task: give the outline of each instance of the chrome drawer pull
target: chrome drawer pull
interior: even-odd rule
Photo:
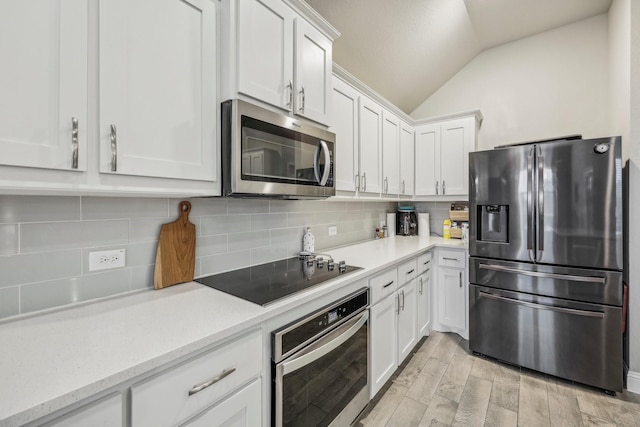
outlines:
[[[455,258],[443,257],[443,260],[446,260],[459,262],[460,260],[457,258]]]
[[[425,261],[423,265],[426,265],[430,263],[431,261],[432,260],[428,260],[426,261]]]
[[[605,284],[605,278],[601,277],[592,277],[571,275],[551,273],[531,271],[513,268],[499,265],[479,264],[479,269],[491,270],[510,273],[521,274],[529,276],[573,281],[580,282],[598,283]]]
[[[383,288],[387,288],[388,287],[394,283],[394,281],[390,281],[390,282],[383,286]]]
[[[189,397],[190,396],[197,393],[211,386],[220,381],[231,374],[236,371],[235,367],[228,370],[224,370],[220,375],[200,385],[193,387],[188,393]]]
[[[406,272],[407,275],[412,274],[415,270],[416,269],[412,269]]]
[[[604,313],[602,312],[587,311],[546,305],[523,301],[487,293],[480,291],[479,296],[491,299],[503,301],[514,304],[520,305],[537,309],[544,309],[552,311],[583,316],[590,317],[604,318]]]

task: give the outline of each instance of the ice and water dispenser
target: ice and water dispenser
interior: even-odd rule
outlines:
[[[477,205],[478,210],[477,215],[478,221],[477,240],[481,241],[503,243],[509,243],[509,223],[508,219],[509,215],[509,205]]]

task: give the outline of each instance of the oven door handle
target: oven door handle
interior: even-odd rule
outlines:
[[[369,317],[368,310],[365,310],[362,314],[353,318],[303,350],[297,355],[295,355],[289,360],[280,364],[281,373],[284,375],[295,371],[319,359],[332,351],[344,343],[356,334],[361,327],[368,321]]]

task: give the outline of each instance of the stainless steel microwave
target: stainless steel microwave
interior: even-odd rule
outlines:
[[[222,179],[223,195],[238,197],[264,197],[297,199],[324,198],[335,195],[334,173],[335,167],[335,134],[321,128],[263,108],[242,100],[235,99],[222,102]]]

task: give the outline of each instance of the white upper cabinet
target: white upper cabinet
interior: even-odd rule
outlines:
[[[7,0],[0,3],[0,57],[4,59],[0,70],[0,149],[0,164],[5,165],[66,170],[85,171],[87,166],[87,28],[88,22],[87,2],[83,0],[39,0],[35,1]]]
[[[26,2],[11,0],[0,3],[0,36],[2,41],[17,40],[21,43],[0,43],[0,53],[12,63],[0,69],[0,93],[5,101],[0,108],[0,194],[59,194],[189,196],[211,196],[220,194],[219,166],[219,101],[218,97],[216,3],[212,0],[115,0],[92,2],[78,0]],[[89,19],[97,19],[97,25],[89,25]]]
[[[294,24],[295,14],[287,5],[280,0],[244,0],[238,2],[238,17],[239,25],[237,37],[238,43],[238,91],[289,111],[293,110],[293,78]]]
[[[100,2],[99,40],[100,100],[100,172],[157,177],[213,181],[216,176],[215,160],[216,122],[216,53],[215,4],[209,0],[112,0]]]
[[[296,40],[295,45],[295,72],[294,79],[296,83],[295,113],[320,123],[328,124],[331,101],[332,73],[332,42],[302,18],[296,18],[295,25]]]
[[[383,113],[382,140],[382,166],[383,186],[382,190],[383,196],[392,197],[397,197],[400,189],[399,182],[399,156],[400,134],[400,120],[394,115],[385,110]]]
[[[333,104],[331,110],[332,117],[330,131],[336,134],[336,143],[335,148],[337,161],[335,174],[336,190],[352,192],[356,192],[357,179],[356,177],[359,173],[358,155],[359,151],[358,130],[358,104],[359,92],[335,76],[333,79]]]
[[[399,193],[401,197],[413,197],[414,191],[414,145],[414,129],[405,123],[401,123],[400,130],[400,163],[399,167],[400,175],[400,186]]]
[[[463,118],[436,123],[432,123],[416,127],[415,160],[415,196],[463,196],[468,195],[468,154],[475,150],[477,135],[477,121],[475,115]]]
[[[323,124],[329,124],[329,109],[331,105],[332,68],[332,41],[281,0],[237,0],[238,25],[235,34],[237,41],[237,91],[243,94],[282,109]],[[235,3],[231,0],[227,0],[228,9],[232,10]],[[229,52],[229,58],[233,58],[233,52]]]
[[[360,96],[359,101],[359,136],[360,158],[360,180],[359,191],[368,195],[375,195],[379,196],[382,191],[381,162],[382,136],[382,108],[377,104],[365,96]]]

